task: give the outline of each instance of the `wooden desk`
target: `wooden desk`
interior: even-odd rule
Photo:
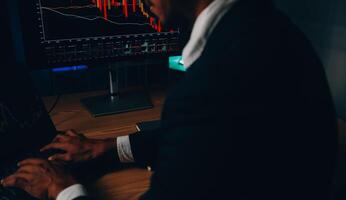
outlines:
[[[138,122],[154,120],[160,119],[160,115],[164,100],[164,92],[160,91],[152,92],[152,100],[154,105],[153,109],[139,111],[97,118],[93,118],[81,105],[79,101],[82,98],[103,94],[105,92],[83,93],[81,94],[65,95],[61,98],[55,110],[51,113],[51,117],[58,130],[64,130],[73,129],[84,134],[89,137],[96,138],[105,138],[114,137],[131,134],[137,131],[135,126]],[[96,190],[103,194],[101,199],[110,200],[136,200],[147,190],[150,184],[150,180],[151,172],[141,169],[130,169],[109,174],[103,177],[96,183]],[[51,106],[55,99],[55,97],[48,97],[44,99],[47,108]]]

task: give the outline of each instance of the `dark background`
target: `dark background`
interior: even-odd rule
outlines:
[[[303,30],[314,45],[324,64],[339,116],[346,120],[346,0],[274,0],[279,8],[287,13],[296,24]]]

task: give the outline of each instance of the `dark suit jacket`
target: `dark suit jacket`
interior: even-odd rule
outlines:
[[[323,67],[312,47],[301,31],[284,15],[280,12],[268,1],[240,0],[226,15],[218,25],[212,35],[201,58],[189,68],[184,79],[169,92],[163,111],[161,129],[156,132],[133,135],[130,139],[134,156],[137,162],[156,166],[149,191],[143,196],[141,200],[205,200],[216,199],[247,200],[263,199],[278,200],[286,199],[291,200],[302,199],[306,200],[327,199],[336,156],[337,140],[336,116]]]

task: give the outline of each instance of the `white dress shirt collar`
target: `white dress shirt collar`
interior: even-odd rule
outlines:
[[[208,7],[203,10],[197,18],[194,25],[190,39],[183,51],[183,57],[184,65],[186,68],[190,67],[193,63],[199,59],[203,52],[209,38],[211,34],[219,22],[237,0],[214,0]]]

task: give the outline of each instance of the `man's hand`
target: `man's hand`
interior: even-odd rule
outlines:
[[[66,153],[62,154],[58,154],[54,155],[49,158],[50,161],[82,162],[91,160],[105,153],[109,150],[116,147],[116,144],[114,139],[99,140],[95,139],[90,139],[86,137],[81,134],[79,134],[72,130],[68,130],[65,134],[60,134],[54,139],[52,143],[42,148],[41,151],[56,149],[65,151]]]
[[[29,159],[23,161],[19,163],[19,167],[18,171],[14,174],[6,178],[2,182],[3,187],[16,187],[20,188],[24,190],[34,197],[40,199],[56,199],[59,193],[68,187],[77,183],[76,180],[65,171],[64,172],[63,166],[56,163],[38,159]]]

